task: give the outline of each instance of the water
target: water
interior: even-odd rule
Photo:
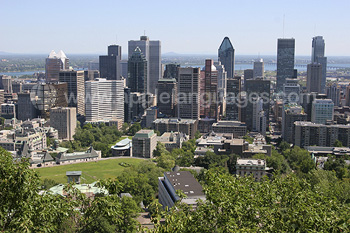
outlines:
[[[45,72],[45,70],[40,70],[38,71],[32,71],[16,72],[0,72],[0,75],[17,76],[18,77],[25,75],[33,75],[34,73]]]

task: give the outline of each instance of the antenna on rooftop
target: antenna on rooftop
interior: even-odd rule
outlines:
[[[283,37],[284,39],[285,26],[285,13],[283,16]]]

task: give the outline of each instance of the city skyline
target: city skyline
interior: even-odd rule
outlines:
[[[222,1],[218,4],[208,4],[204,1],[185,2],[181,1],[176,4],[169,2],[143,1],[126,2],[105,1],[101,3],[89,1],[81,1],[69,2],[64,0],[54,3],[36,1],[24,2],[17,1],[3,2],[0,12],[6,21],[1,26],[0,51],[12,53],[44,54],[53,49],[65,51],[70,54],[106,54],[106,45],[117,44],[123,47],[122,53],[126,54],[128,41],[139,37],[145,34],[154,40],[161,40],[163,53],[173,52],[183,54],[216,54],[218,47],[225,36],[229,37],[237,55],[276,55],[278,38],[296,38],[296,55],[311,55],[312,37],[320,35],[327,41],[326,51],[327,56],[345,56],[350,55],[350,47],[345,46],[350,33],[343,29],[348,21],[346,9],[350,2],[346,1],[339,1],[335,4],[330,2],[300,1],[295,1],[291,4],[275,1],[264,3],[258,1],[252,2]],[[211,34],[204,36],[203,27],[205,21],[205,27],[211,28]],[[207,15],[217,16],[208,22]],[[169,12],[174,12],[174,16],[169,16]]]

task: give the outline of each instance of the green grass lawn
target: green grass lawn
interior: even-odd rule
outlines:
[[[67,181],[66,175],[66,171],[82,171],[81,183],[91,183],[100,179],[114,178],[118,176],[122,171],[126,168],[118,164],[122,162],[127,163],[131,165],[137,165],[144,160],[140,159],[132,158],[121,158],[119,159],[112,159],[94,162],[81,163],[66,165],[62,165],[53,167],[41,168],[37,168],[35,169],[39,174],[42,180],[46,179],[51,179],[59,183],[66,183]]]

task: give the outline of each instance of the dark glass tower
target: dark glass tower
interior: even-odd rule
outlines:
[[[134,92],[147,93],[148,88],[147,73],[147,61],[145,57],[141,51],[139,47],[137,47],[128,61],[128,87],[130,88],[130,92]]]
[[[227,78],[233,78],[234,76],[234,64],[235,60],[234,59],[234,55],[235,51],[228,37],[225,37],[220,46],[218,50],[218,59],[224,66],[227,73]]]
[[[293,38],[291,39],[278,39],[277,52],[277,91],[283,91],[283,85],[285,84],[285,80],[288,78],[294,78],[294,65],[295,43],[295,39]]]
[[[108,55],[106,56],[100,56],[99,59],[100,78],[105,78],[108,80],[120,80],[121,78],[121,46],[117,45],[111,45],[109,46],[108,47]]]

